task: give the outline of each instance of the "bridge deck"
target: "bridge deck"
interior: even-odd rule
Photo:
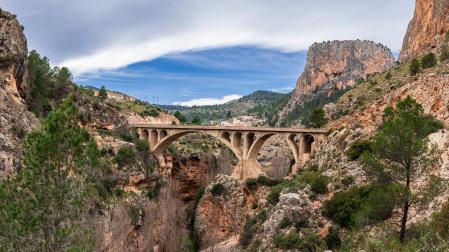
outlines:
[[[305,128],[280,128],[258,127],[236,126],[214,126],[192,125],[171,125],[149,124],[133,124],[132,127],[139,128],[167,129],[188,130],[196,131],[209,130],[232,131],[244,131],[259,132],[282,133],[308,133],[325,134],[329,131],[327,129]]]

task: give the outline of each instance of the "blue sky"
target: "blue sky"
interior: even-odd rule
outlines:
[[[312,43],[333,40],[367,39],[382,43],[395,51],[400,50],[407,25],[413,14],[415,0],[285,0],[281,1],[265,0],[81,0],[74,1],[48,0],[19,1],[15,0],[2,0],[0,7],[15,13],[24,26],[30,49],[35,49],[49,58],[54,65],[69,67],[74,74],[76,80],[83,84],[97,86],[101,85],[151,101],[153,96],[158,96],[160,103],[209,101],[232,95],[244,95],[260,89],[271,90],[292,88],[301,72],[305,59],[305,52]]]
[[[93,73],[86,73],[77,77],[76,81],[81,84],[99,86],[104,85],[109,89],[118,90],[151,102],[158,96],[159,104],[170,104],[193,100],[199,98],[210,98],[221,99],[225,96],[236,95],[242,96],[257,90],[270,90],[278,92],[287,92],[293,89],[299,72],[304,68],[306,51],[286,53],[271,49],[263,49],[255,47],[229,47],[199,51],[192,51],[164,56],[151,61],[140,62],[129,66],[111,71],[104,70]]]

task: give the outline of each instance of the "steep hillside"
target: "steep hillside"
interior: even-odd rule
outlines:
[[[430,51],[437,52],[441,47],[443,43],[449,41],[449,1],[445,0],[416,0],[416,6],[414,15],[408,26],[408,28],[404,38],[403,45],[399,60],[402,62],[406,62],[414,58]]]
[[[309,48],[306,65],[304,71],[297,82],[296,87],[281,114],[281,119],[285,119],[289,113],[298,106],[319,96],[329,96],[336,92],[353,86],[371,74],[385,71],[393,66],[395,61],[391,52],[386,46],[369,41],[357,41],[336,41],[316,43]]]
[[[21,149],[23,137],[33,129],[37,127],[39,123],[35,116],[28,111],[25,100],[29,94],[30,88],[28,80],[27,57],[27,41],[23,33],[22,28],[14,15],[4,11],[0,11],[0,112],[0,180],[6,176],[14,173],[19,167],[21,163]]]

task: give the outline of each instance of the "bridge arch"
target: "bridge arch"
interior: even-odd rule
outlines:
[[[168,146],[179,139],[180,138],[189,134],[195,133],[199,133],[196,131],[181,131],[166,136],[166,137],[160,139],[160,142],[154,146],[153,150],[154,154],[163,154],[165,150],[167,150]],[[226,139],[210,133],[208,132],[202,132],[204,133],[215,138],[224,144],[236,155],[238,159],[241,159],[241,155],[242,155],[241,151],[235,148],[231,143],[231,142]]]
[[[233,176],[239,179],[252,178],[264,174],[257,159],[259,151],[265,142],[271,137],[275,135],[280,135],[286,140],[293,154],[295,162],[292,171],[294,173],[308,161],[309,161],[317,143],[321,141],[325,138],[327,131],[323,129],[276,128],[239,127],[235,126],[228,127],[212,126],[180,125],[135,125],[140,138],[146,140],[150,143],[151,150],[154,154],[159,155],[163,154],[170,144],[184,136],[193,133],[201,132],[213,137],[227,146],[235,155],[240,160],[233,172]]]

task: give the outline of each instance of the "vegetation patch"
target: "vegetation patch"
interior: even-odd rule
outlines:
[[[346,153],[350,161],[353,161],[358,160],[361,155],[365,152],[371,152],[371,142],[367,140],[359,140],[355,142],[354,143],[349,149]]]
[[[397,206],[399,197],[401,190],[397,186],[391,185],[385,185],[371,184],[373,185],[360,186],[354,187],[346,191],[337,192],[332,198],[324,203],[323,209],[323,213],[339,225],[346,228],[361,227],[379,222],[385,220],[390,217],[395,206]]]
[[[215,197],[223,195],[224,191],[225,193],[225,188],[222,183],[218,183],[216,184],[212,187],[211,192]]]
[[[135,163],[135,160],[136,154],[133,148],[128,146],[127,147],[123,147],[119,149],[113,160],[113,161],[121,167],[125,167],[127,165]]]

